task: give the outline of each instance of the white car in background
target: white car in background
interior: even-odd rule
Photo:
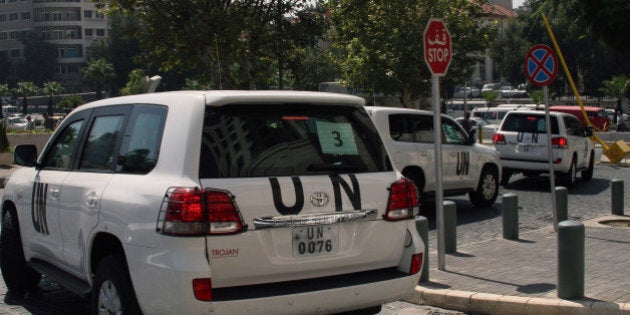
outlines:
[[[501,157],[502,175],[501,184],[508,184],[511,174],[522,173],[526,176],[537,176],[544,173],[549,173],[549,153],[545,112],[532,110],[516,110],[508,113],[505,117],[499,129],[495,134],[493,140],[494,145]],[[564,113],[550,111],[552,156],[553,169],[560,183],[567,187],[573,186],[576,181],[576,173],[580,170],[582,180],[589,181],[593,177],[594,159],[595,153],[593,144],[589,136],[593,133],[588,129],[584,129],[575,115]]]
[[[430,197],[435,195],[435,155],[433,121],[433,113],[428,111],[404,108],[369,106],[366,108],[376,126],[394,165],[404,176],[414,181],[422,197]],[[458,122],[449,116],[443,114],[441,122],[443,181],[443,196],[452,196],[468,194],[471,202],[478,207],[491,206],[495,201],[499,190],[500,168],[499,157],[494,148],[477,143],[474,138],[469,136]]]

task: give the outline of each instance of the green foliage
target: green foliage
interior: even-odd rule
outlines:
[[[0,108],[2,105],[2,97],[9,96],[10,94],[10,90],[6,84],[0,84]]]
[[[626,30],[630,29],[630,19],[627,18],[630,16],[630,2],[617,0],[564,0],[562,1],[552,1],[557,5],[564,3],[571,7],[571,16],[573,16],[574,23],[590,30],[593,36],[603,42],[608,46],[618,51],[630,52],[630,43],[625,36],[619,34],[620,30]]]
[[[203,82],[208,82],[216,88],[267,88],[271,85],[282,85],[286,74],[297,73],[290,68],[296,49],[315,45],[323,32],[323,14],[308,14],[305,6],[306,0],[263,1],[182,1],[98,0],[97,4],[105,9],[110,16],[120,13],[128,14],[137,24],[130,24],[121,28],[129,38],[138,39],[139,55],[133,62],[142,64],[142,68],[161,73],[172,71],[187,74],[189,78]],[[129,56],[126,52],[117,51],[112,55]],[[140,32],[135,25],[143,25]],[[133,46],[133,41],[127,41],[128,46]],[[278,80],[273,81],[274,73]],[[116,35],[120,39],[125,37]]]
[[[39,88],[32,82],[28,81],[20,81],[22,82],[18,82],[18,86],[16,90],[14,91],[23,97],[23,107],[22,112],[25,116],[27,114],[28,106],[27,98],[30,96],[34,96],[35,95],[39,92]]]
[[[48,115],[52,115],[54,111],[53,96],[56,95],[63,93],[65,89],[64,88],[59,82],[55,81],[49,81],[45,83],[42,90],[43,92],[44,93],[49,96],[49,100],[47,108],[47,111]]]
[[[423,50],[423,37],[424,29],[430,17],[441,17],[447,25],[451,35],[453,56],[447,75],[443,81],[446,87],[465,80],[472,74],[474,63],[480,61],[495,32],[494,26],[480,23],[482,1],[454,0],[402,0],[380,1],[332,0],[329,5],[332,19],[331,37],[335,50],[333,57],[339,66],[342,79],[350,86],[387,94],[401,94],[406,105],[429,92],[431,75],[424,61]]]
[[[486,100],[488,105],[489,105],[498,97],[499,93],[500,92],[494,91],[490,91],[488,92],[484,92],[482,93],[482,97]]]
[[[76,95],[69,95],[63,97],[58,106],[63,110],[68,112],[82,104],[82,100],[80,96]]]
[[[96,95],[97,99],[102,99],[102,91],[105,85],[105,84],[109,82],[115,78],[114,68],[107,60],[102,58],[92,60],[88,63],[87,67],[83,68],[82,71],[84,78],[93,82],[96,91]]]
[[[139,94],[143,93],[143,89],[145,74],[144,70],[140,69],[133,69],[129,74],[129,79],[125,87],[120,90],[121,95],[128,95]]]
[[[4,123],[0,123],[0,152],[9,152],[10,150],[10,144],[7,135],[7,128],[5,124]]]
[[[12,67],[8,57],[8,51],[0,51],[0,69],[4,69],[0,72],[0,82],[7,82],[10,76],[11,71],[7,71]]]
[[[599,90],[605,95],[619,99],[621,99],[625,96],[627,92],[630,87],[630,81],[626,75],[619,75],[617,76],[613,76],[611,80],[606,80],[602,82],[602,86]]]
[[[528,94],[529,96],[535,104],[540,104],[544,102],[544,91],[541,89],[535,89],[528,92]]]

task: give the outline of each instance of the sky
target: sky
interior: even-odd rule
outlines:
[[[524,0],[512,0],[513,6],[513,8],[517,8],[522,5],[523,5]]]

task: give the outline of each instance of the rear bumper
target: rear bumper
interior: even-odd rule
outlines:
[[[514,172],[527,171],[532,171],[549,172],[549,161],[535,161],[529,160],[509,159],[501,158],[501,165],[504,171]],[[567,162],[564,158],[560,163],[553,163],[553,170],[556,172],[567,172],[570,166],[570,161]]]

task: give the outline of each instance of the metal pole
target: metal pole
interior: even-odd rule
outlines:
[[[424,243],[424,256],[423,261],[424,259],[423,267],[421,273],[420,282],[429,282],[429,247],[428,245],[429,239],[428,235],[429,227],[428,219],[423,216],[417,216],[416,219],[415,224],[419,234]]]
[[[558,219],[555,191],[555,175],[553,165],[553,151],[551,137],[551,122],[549,110],[550,106],[548,96],[548,87],[544,85],[543,89],[544,95],[545,109],[546,131],[547,138],[548,158],[549,169],[550,185],[550,190],[552,201],[552,213],[554,220],[554,231],[557,231],[557,217]]]
[[[614,215],[624,215],[624,181],[620,179],[611,179],[611,199],[612,203],[611,208],[611,213]]]
[[[585,252],[585,226],[580,222],[568,220],[558,223],[558,279],[557,296],[562,299],[580,299],[584,297]]]
[[[436,184],[435,185],[435,198],[437,217],[437,222],[438,236],[437,240],[438,254],[438,269],[444,271],[445,269],[445,232],[444,217],[443,202],[442,179],[442,148],[441,143],[442,139],[441,134],[441,114],[439,100],[439,77],[434,75],[432,77],[432,94],[433,118],[434,133],[435,167]]]

